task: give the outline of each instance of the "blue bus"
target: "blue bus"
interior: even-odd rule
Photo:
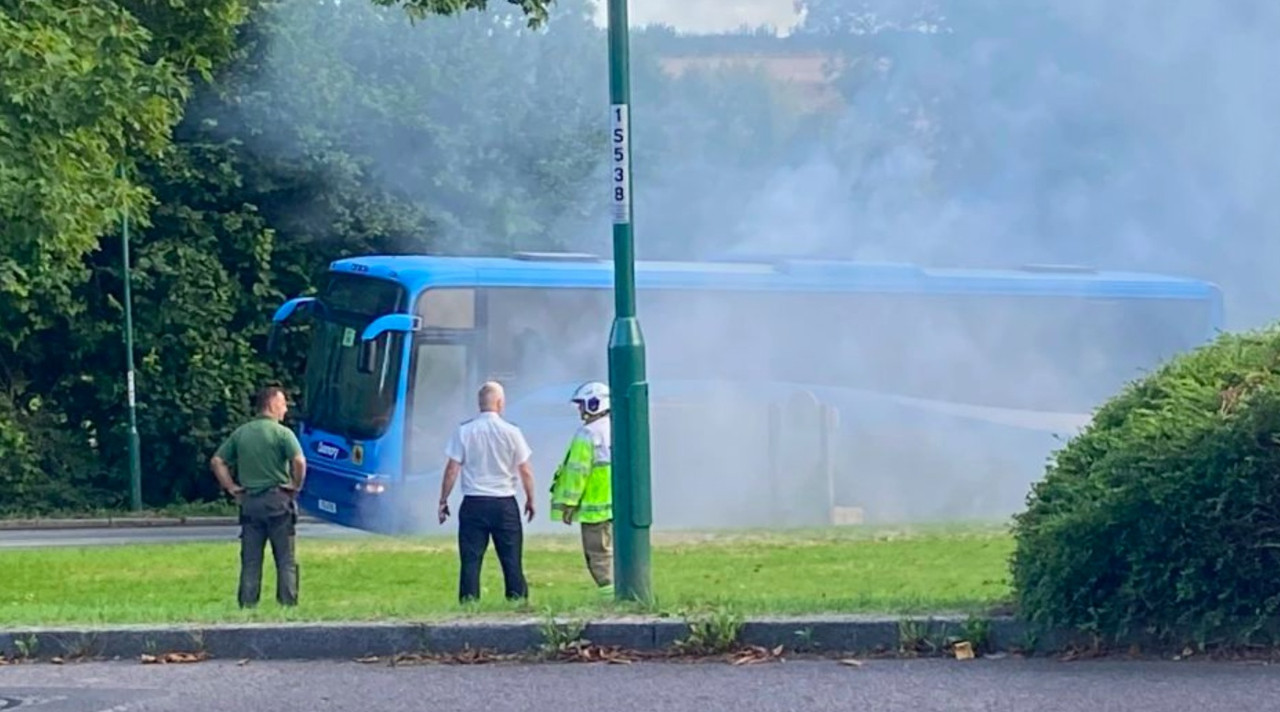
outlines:
[[[1090,411],[1119,388],[1169,357],[1210,340],[1223,325],[1222,296],[1216,285],[1194,279],[1051,265],[1006,269],[928,269],[913,265],[763,257],[709,262],[638,262],[636,270],[638,308],[647,343],[655,527],[675,528],[812,526],[837,522],[1004,517],[1020,508],[1052,449],[1088,420]],[[507,418],[521,426],[532,445],[542,513],[531,529],[550,529],[545,490],[577,421],[567,395],[583,380],[607,380],[607,341],[613,315],[613,262],[584,254],[522,253],[508,257],[368,256],[333,261],[317,294],[290,299],[274,314],[271,343],[302,314],[311,331],[298,433],[311,463],[301,502],[306,511],[334,523],[384,533],[420,532],[433,526],[445,442],[455,425],[475,412],[475,392],[483,380],[497,379],[507,387]]]

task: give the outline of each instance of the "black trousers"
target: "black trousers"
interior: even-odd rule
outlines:
[[[295,501],[284,490],[273,490],[244,497],[240,510],[241,566],[238,597],[239,606],[246,608],[258,605],[263,570],[265,544],[271,544],[277,577],[276,594],[277,602],[286,606],[297,606],[299,591],[298,566],[295,553],[295,534],[298,515]]]
[[[464,496],[458,515],[458,541],[460,560],[459,600],[463,602],[480,599],[480,577],[483,560],[491,538],[503,573],[506,597],[510,600],[527,599],[527,586],[522,567],[523,529],[516,497],[496,497]]]

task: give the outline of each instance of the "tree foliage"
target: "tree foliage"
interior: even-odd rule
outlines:
[[[234,31],[247,9],[242,0],[218,0],[193,7],[181,0],[122,2],[104,0],[0,2],[0,246],[0,412],[0,438],[6,456],[0,467],[0,501],[71,505],[98,499],[101,492],[115,490],[95,452],[101,421],[77,405],[97,383],[100,402],[120,384],[78,361],[104,326],[97,320],[116,316],[92,311],[90,300],[98,283],[92,261],[103,240],[117,229],[126,210],[144,225],[153,196],[129,175],[139,162],[162,158],[191,91],[193,73],[210,73],[234,48]]]
[[[1169,642],[1236,643],[1260,641],[1280,607],[1275,577],[1280,555],[1280,327],[1220,338],[1210,345],[1177,358],[1129,387],[1098,410],[1091,425],[1056,454],[1015,525],[1017,544],[1012,568],[1021,612],[1035,622],[1055,626],[1077,626],[1108,638],[1147,633]]]
[[[160,61],[146,59],[151,33],[118,4],[104,0],[79,3],[23,2],[7,4],[0,16],[0,35],[5,41],[0,58],[0,224],[4,225],[4,249],[0,256],[0,332],[10,348],[60,314],[76,308],[67,298],[69,289],[85,276],[79,259],[96,246],[98,236],[117,223],[124,207],[141,208],[145,197],[115,171],[131,149],[142,155],[155,155],[165,147],[169,131],[177,119],[185,93],[183,78]]]
[[[372,0],[376,5],[401,7],[413,19],[420,20],[433,16],[452,16],[469,11],[486,11],[490,5],[489,0]],[[545,24],[553,6],[553,0],[506,0],[508,4],[516,6],[525,17],[529,28],[538,28]]]

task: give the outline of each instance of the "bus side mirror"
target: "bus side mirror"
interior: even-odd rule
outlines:
[[[377,340],[362,340],[358,349],[357,356],[357,371],[362,374],[369,374],[373,372],[372,365],[375,360],[377,345]]]
[[[280,335],[286,322],[297,312],[305,312],[313,310],[322,305],[313,297],[298,297],[287,301],[279,307],[273,315],[271,325],[269,329],[266,348],[268,355],[275,354],[279,347]]]
[[[390,332],[406,333],[419,331],[421,327],[421,318],[415,315],[398,313],[385,315],[376,319],[367,326],[361,336],[357,357],[357,371],[366,374],[371,373],[376,354],[376,340]]]

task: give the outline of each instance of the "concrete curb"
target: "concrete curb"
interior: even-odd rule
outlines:
[[[132,626],[108,628],[17,629],[0,633],[0,654],[11,658],[129,658],[173,652],[204,653],[219,659],[351,660],[364,657],[409,654],[452,655],[473,650],[502,655],[536,653],[544,641],[544,620],[527,620],[432,623],[370,623],[178,626]],[[739,644],[772,648],[780,645],[792,653],[861,655],[898,653],[904,645],[925,654],[944,651],[949,642],[968,639],[965,617],[933,617],[914,619],[852,616],[747,620],[740,629]],[[587,622],[581,637],[596,645],[648,653],[670,650],[690,633],[689,623],[667,619],[609,619]],[[1078,635],[1033,635],[1025,623],[1009,618],[986,620],[985,652],[1054,652],[1084,643]]]
[[[166,527],[213,527],[238,525],[238,518],[233,516],[224,517],[121,517],[70,519],[22,519],[0,520],[0,531],[29,530],[120,529]],[[311,516],[299,516],[299,523],[317,523],[320,521]]]

